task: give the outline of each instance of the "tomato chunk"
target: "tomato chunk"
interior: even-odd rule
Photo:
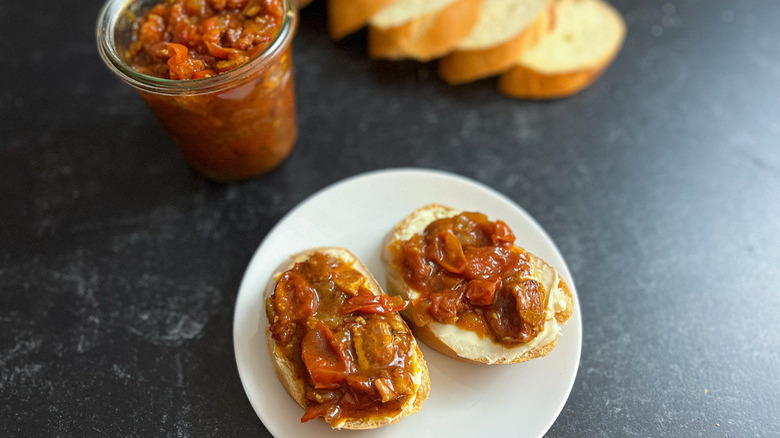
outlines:
[[[437,235],[430,248],[430,257],[440,264],[446,270],[453,273],[462,273],[466,267],[467,263],[460,240],[450,231],[444,231]]]
[[[462,299],[462,294],[458,291],[448,291],[446,292],[439,292],[430,294],[429,299],[431,303],[431,306],[429,310],[433,317],[442,322],[452,319],[458,316],[463,306]]]
[[[340,312],[346,314],[356,312],[372,314],[383,314],[395,312],[405,309],[409,303],[398,297],[390,297],[386,295],[375,295],[365,288],[361,288],[356,295],[348,299],[341,307]]]
[[[315,388],[320,389],[337,388],[341,383],[345,382],[350,369],[350,365],[348,357],[339,347],[330,329],[323,322],[311,317],[306,323],[306,331],[303,337],[301,355]]]
[[[515,236],[511,230],[506,223],[500,220],[498,220],[494,223],[492,232],[490,235],[491,240],[494,244],[500,242],[506,242],[511,243],[515,241]]]
[[[422,249],[425,244],[421,235],[417,234],[407,241],[403,243],[401,250],[403,261],[406,267],[407,278],[417,287],[424,285],[426,280],[432,273],[432,268],[427,262]]]
[[[280,279],[275,288],[275,304],[277,313],[282,317],[289,318],[290,321],[295,322],[303,320],[315,314],[318,308],[319,298],[316,291],[307,280],[297,273],[288,271]]]
[[[501,284],[501,278],[494,278],[488,280],[476,279],[469,281],[466,287],[466,296],[472,304],[480,306],[487,306],[492,304],[495,293]]]
[[[489,246],[469,249],[466,253],[467,261],[467,265],[464,271],[464,276],[469,279],[480,278],[484,279],[501,275],[503,269],[508,263],[508,258],[511,257],[511,249],[501,246]]]
[[[321,416],[326,416],[333,406],[329,403],[327,404],[313,404],[308,407],[305,412],[300,421],[302,423],[308,422]]]
[[[538,281],[528,279],[516,284],[511,288],[516,300],[516,308],[518,313],[524,322],[540,330],[544,322],[544,297],[545,293],[544,288]]]
[[[175,43],[168,43],[167,46],[168,50],[171,55],[167,62],[170,69],[170,78],[178,80],[181,79],[191,79],[194,73],[197,71],[203,70],[205,67],[204,63],[200,60],[188,57],[188,48],[183,45]]]

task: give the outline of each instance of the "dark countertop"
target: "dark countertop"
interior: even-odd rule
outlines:
[[[4,2],[0,13],[0,223],[0,436],[269,436],[245,397],[235,366],[232,343],[233,306],[241,277],[254,250],[275,222],[307,196],[330,183],[372,169],[402,166],[428,167],[459,173],[498,189],[529,211],[548,231],[567,260],[578,288],[584,332],[581,363],[571,396],[548,437],[679,436],[780,436],[780,30],[780,2],[615,0],[630,29],[621,56],[597,83],[574,98],[553,102],[514,101],[497,94],[493,79],[453,89],[435,78],[435,64],[371,62],[366,58],[364,33],[335,44],[325,36],[323,0],[305,10],[295,45],[300,138],[294,154],[275,172],[242,184],[220,186],[193,175],[141,99],[102,64],[96,52],[93,28],[101,0],[79,2]]]

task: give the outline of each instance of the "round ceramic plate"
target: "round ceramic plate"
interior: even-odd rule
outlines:
[[[552,240],[535,220],[523,209],[501,194],[477,182],[445,172],[416,169],[396,169],[372,172],[352,177],[332,185],[311,196],[286,215],[269,233],[255,253],[244,275],[237,298],[234,319],[234,344],[238,369],[246,393],[255,411],[266,427],[276,438],[343,437],[345,432],[334,431],[322,421],[300,422],[303,411],[286,392],[276,377],[266,345],[265,329],[267,325],[262,293],[273,271],[290,255],[312,247],[335,246],[349,248],[370,270],[384,288],[386,271],[380,256],[383,239],[393,226],[414,210],[429,203],[438,203],[462,210],[483,212],[493,219],[503,219],[517,235],[517,244],[541,257],[555,267],[571,287],[574,296],[575,310],[554,350],[546,357],[514,365],[481,366],[457,361],[421,345],[430,372],[431,392],[420,411],[393,425],[373,430],[348,433],[368,437],[466,437],[485,436],[542,437],[561,411],[573,385],[579,363],[582,335],[577,294],[566,264]]]

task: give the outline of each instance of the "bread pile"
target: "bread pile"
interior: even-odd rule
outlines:
[[[619,12],[602,0],[328,0],[328,25],[331,38],[340,39],[368,25],[368,51],[371,58],[396,60],[409,59],[423,62],[438,59],[438,74],[447,83],[455,85],[499,75],[499,90],[506,95],[517,98],[538,99],[563,98],[579,92],[595,81],[621,50],[627,27]],[[312,0],[298,0],[302,7]]]

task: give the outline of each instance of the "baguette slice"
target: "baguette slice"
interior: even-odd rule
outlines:
[[[545,312],[546,319],[543,331],[528,343],[513,347],[508,347],[495,343],[488,338],[482,338],[475,333],[461,328],[453,324],[445,324],[434,321],[424,326],[416,326],[412,317],[411,306],[402,312],[414,331],[417,339],[432,348],[451,357],[463,361],[484,364],[509,364],[522,362],[547,355],[553,349],[560,334],[560,326],[564,324],[573,313],[573,296],[568,286],[553,267],[535,255],[528,253],[531,262],[533,279],[542,284],[550,296]],[[401,272],[395,267],[390,249],[395,244],[409,239],[416,234],[424,232],[427,226],[436,220],[455,216],[461,212],[446,206],[431,204],[416,210],[395,226],[385,241],[383,257],[388,269],[387,278],[387,286],[389,295],[398,295],[413,302],[420,294],[406,283]]]
[[[337,41],[365,26],[368,22],[370,18],[384,8],[398,0],[328,0],[328,25],[330,37]]]
[[[356,430],[371,429],[395,423],[404,417],[418,411],[423,401],[427,398],[430,387],[430,382],[427,365],[416,342],[412,337],[412,368],[415,393],[405,401],[401,413],[380,417],[354,418],[340,419],[330,425],[335,429],[351,429]],[[369,289],[376,295],[384,295],[383,291],[365,265],[354,255],[344,248],[326,247],[308,250],[291,256],[289,260],[283,263],[273,274],[264,292],[265,301],[273,295],[277,283],[282,274],[292,268],[297,263],[307,261],[316,251],[350,264],[367,279]],[[266,329],[267,345],[278,378],[291,397],[302,407],[306,410],[305,382],[296,376],[301,374],[296,372],[294,362],[284,355],[283,351],[272,337],[270,326]],[[401,324],[407,327],[399,314],[387,314],[394,318]],[[266,310],[270,320],[271,315],[267,304]]]
[[[368,45],[369,56],[373,58],[394,59],[414,59],[420,61],[427,61],[441,56],[451,51],[464,38],[468,35],[476,23],[483,0],[398,0],[375,15],[369,20]]]
[[[499,90],[506,95],[519,98],[548,99],[567,97],[580,91],[596,80],[618,54],[625,38],[626,26],[621,14],[603,0],[558,0],[555,9],[554,28],[537,45],[521,54],[514,67],[500,77]]]
[[[522,52],[536,44],[549,28],[551,16],[549,9],[552,4],[551,0],[484,0],[479,20],[468,36],[460,42],[455,51],[441,59],[438,66],[439,76],[449,84],[460,84],[495,75],[504,72],[514,64]]]

